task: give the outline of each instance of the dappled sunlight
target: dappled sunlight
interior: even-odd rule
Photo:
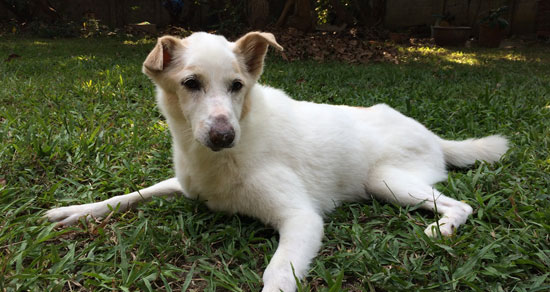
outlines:
[[[402,53],[403,53],[402,60],[406,62],[409,61],[420,61],[423,59],[434,61],[445,61],[449,63],[474,66],[489,65],[487,64],[500,61],[519,62],[543,62],[545,58],[539,55],[532,57],[530,57],[529,51],[523,51],[519,52],[511,49],[496,49],[474,48],[447,48],[432,46],[422,46],[416,47],[412,46],[400,48]]]
[[[74,60],[79,61],[84,61],[88,62],[94,60],[96,57],[92,55],[80,55],[78,56],[74,56],[70,59]]]
[[[151,131],[158,134],[166,132],[168,129],[168,125],[164,120],[160,120],[153,124],[150,128]]]
[[[527,58],[523,55],[516,53],[509,53],[502,56],[499,58],[502,59],[512,61],[527,61]]]
[[[451,52],[451,53],[444,56],[444,59],[450,62],[451,62],[459,64],[474,65],[479,65],[480,63],[478,59],[476,58],[476,54],[472,53],[456,52]]]
[[[424,46],[420,47],[406,47],[406,50],[412,53],[417,52],[422,54],[423,55],[430,55],[446,53],[448,50],[442,47],[433,47]]]
[[[534,59],[529,58],[524,54],[512,50],[502,49],[488,49],[482,50],[477,52],[478,56],[486,61],[505,61],[522,62],[531,61]]]
[[[156,40],[155,39],[145,38],[141,38],[143,39],[133,40],[127,40],[123,41],[123,44],[126,45],[134,46],[148,44],[152,44],[156,42]]]
[[[472,53],[460,51],[455,51],[440,47],[428,47],[409,47],[405,48],[408,53],[417,54],[426,57],[437,57],[449,62],[453,63],[469,65],[480,65],[480,62],[475,53]]]
[[[31,44],[39,46],[51,46],[51,43],[46,42],[42,41],[35,41]]]
[[[82,87],[85,88],[92,88],[93,84],[93,80],[88,80],[90,81],[86,81],[82,82]]]

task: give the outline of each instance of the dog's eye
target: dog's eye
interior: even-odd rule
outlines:
[[[231,90],[231,91],[235,92],[240,90],[243,86],[243,84],[239,81],[235,81],[232,83]]]
[[[198,80],[192,78],[183,81],[182,84],[190,90],[199,90],[200,88],[200,84]]]

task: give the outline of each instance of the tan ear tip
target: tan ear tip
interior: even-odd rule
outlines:
[[[262,37],[266,40],[268,41],[268,43],[276,49],[283,52],[284,48],[278,44],[275,37],[272,33],[266,32],[251,32],[246,35],[258,35]]]
[[[280,45],[278,44],[274,46],[278,51],[284,51],[284,48]]]

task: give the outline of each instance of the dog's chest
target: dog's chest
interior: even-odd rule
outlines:
[[[238,197],[245,187],[243,175],[244,171],[237,161],[232,156],[226,156],[214,158],[198,158],[184,159],[176,163],[176,174],[188,197],[205,201],[208,205],[213,204],[219,201],[234,201],[239,199]]]

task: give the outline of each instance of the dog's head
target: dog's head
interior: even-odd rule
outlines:
[[[242,37],[235,42],[229,42],[222,36],[203,33],[195,33],[185,39],[180,39],[170,36],[161,37],[143,64],[143,72],[149,76],[165,93],[178,99],[167,106],[178,107],[170,109],[182,115],[190,124],[195,140],[214,151],[232,147],[240,140],[240,129],[239,122],[245,113],[249,89],[256,83],[262,72],[264,59],[269,44],[282,51],[282,48],[276,41],[273,35],[269,33],[251,32]]]

